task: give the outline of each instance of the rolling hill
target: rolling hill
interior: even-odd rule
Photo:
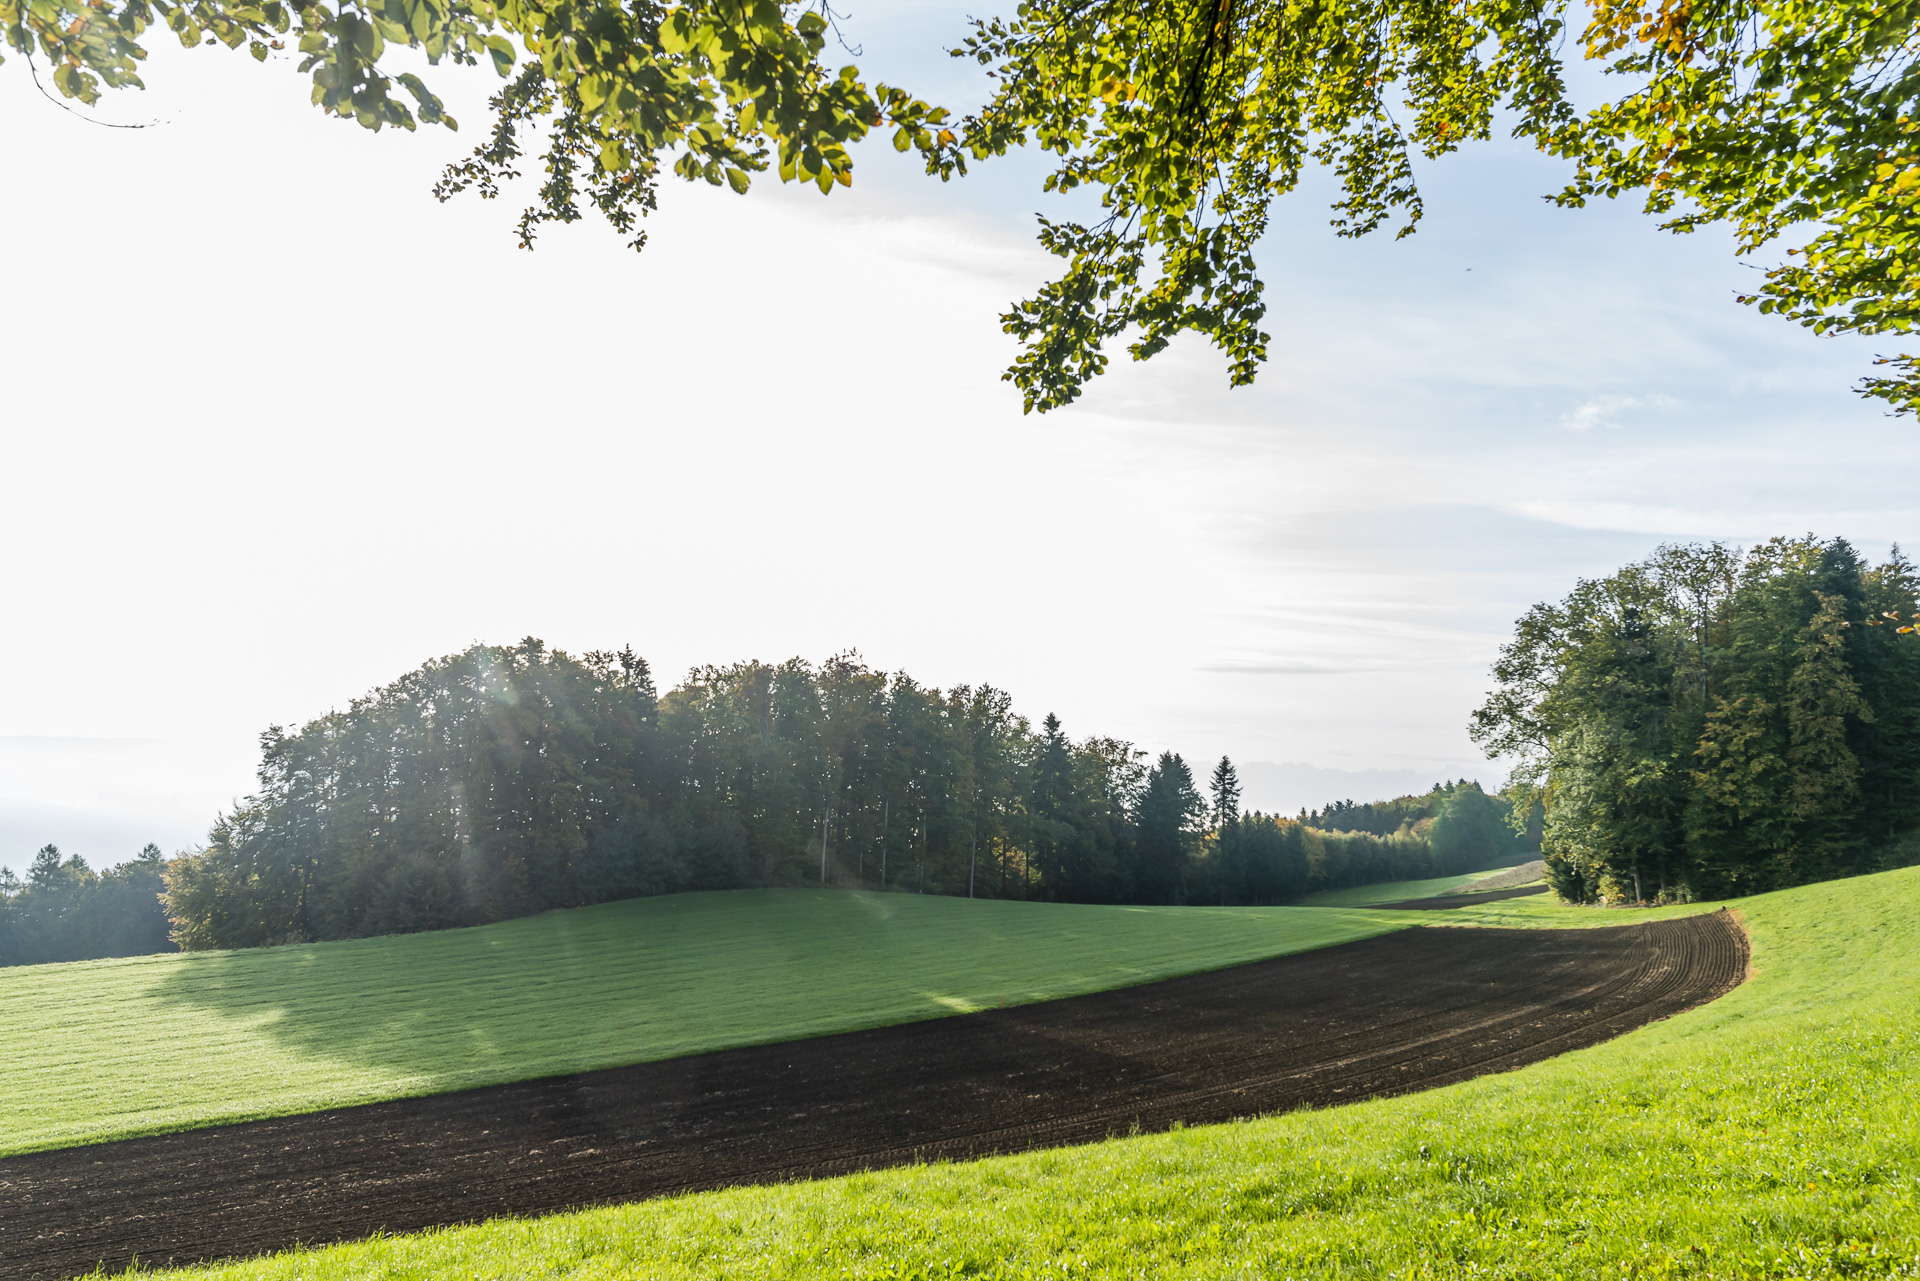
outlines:
[[[1754,977],[1722,999],[1590,1050],[1422,1094],[964,1164],[932,1164],[821,1181],[757,1187],[375,1240],[183,1273],[197,1278],[390,1278],[430,1276],[893,1278],[1228,1277],[1754,1277],[1913,1276],[1920,1272],[1920,1113],[1920,868],[1772,893],[1737,903],[1751,935]],[[1516,900],[1475,910],[1481,923],[1614,922],[1627,916]]]
[[[1396,915],[1350,909],[1102,907],[830,891],[764,890],[643,898],[466,929],[299,946],[19,967],[0,971],[0,1155],[522,1080],[904,1022],[1120,987],[1327,946],[1404,927]]]

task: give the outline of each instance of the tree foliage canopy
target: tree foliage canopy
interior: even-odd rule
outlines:
[[[1315,831],[1304,822],[1233,813],[1210,824],[1190,769],[1176,752],[1149,762],[1130,744],[1099,736],[1073,741],[1052,715],[1036,727],[1014,712],[1007,693],[986,685],[937,690],[842,655],[817,665],[798,661],[697,667],[679,687],[659,695],[645,664],[629,651],[570,656],[530,639],[515,646],[482,646],[432,662],[296,731],[276,728],[263,735],[259,792],[215,824],[204,847],[166,865],[167,906],[178,942],[193,950],[445,928],[625,897],[684,890],[810,884],[1041,900],[1109,902],[1272,902],[1312,890],[1454,871],[1453,862],[1486,862],[1513,847],[1512,833],[1496,822],[1491,837],[1440,842],[1435,815],[1505,807],[1464,783],[1419,800],[1390,834]]]
[[[149,843],[133,860],[96,873],[79,854],[63,856],[56,845],[47,844],[38,851],[24,879],[0,867],[0,967],[171,951],[168,920],[161,907],[163,855],[158,847]]]
[[[1824,332],[1906,333],[1916,315],[1920,157],[1913,114],[1920,69],[1911,56],[1920,0],[1599,0],[1576,46],[1624,83],[1622,96],[1580,113],[1569,100],[1562,69],[1568,0],[1024,0],[1009,18],[980,20],[953,54],[974,59],[994,78],[991,99],[961,118],[827,60],[833,13],[821,0],[119,0],[0,0],[7,45],[50,64],[58,91],[91,104],[103,89],[138,85],[148,28],[159,23],[186,44],[219,43],[263,59],[291,43],[319,108],[371,128],[454,123],[421,77],[382,69],[392,46],[495,69],[504,79],[491,136],[435,190],[495,195],[520,161],[527,128],[545,123],[544,180],[519,226],[526,245],[544,220],[575,221],[591,203],[624,234],[653,206],[660,169],[744,192],[758,171],[831,189],[851,182],[850,145],[880,127],[942,179],[1031,142],[1058,158],[1046,188],[1097,193],[1098,218],[1042,220],[1039,237],[1065,270],[1002,319],[1024,348],[1009,373],[1031,411],[1069,404],[1107,364],[1106,346],[1125,336],[1134,359],[1147,359],[1190,330],[1224,351],[1233,383],[1250,382],[1267,353],[1264,288],[1253,257],[1273,199],[1296,188],[1308,164],[1330,165],[1341,184],[1332,224],[1341,236],[1415,227],[1422,210],[1413,164],[1490,135],[1496,121],[1577,165],[1562,204],[1638,190],[1675,231],[1727,220],[1744,254],[1803,237],[1744,300]],[[1862,389],[1910,412],[1917,400],[1914,364],[1904,355]]]
[[[1529,610],[1495,668],[1497,688],[1474,716],[1473,734],[1490,753],[1518,758],[1520,776],[1545,802],[1544,855],[1554,887],[1571,899],[1710,898],[1754,893],[1914,861],[1920,822],[1920,649],[1888,616],[1913,617],[1920,580],[1897,549],[1887,563],[1869,568],[1847,542],[1781,538],[1741,553],[1717,544],[1668,548],[1607,578],[1581,582],[1564,602]]]

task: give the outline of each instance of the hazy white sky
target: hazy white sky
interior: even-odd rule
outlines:
[[[509,202],[435,204],[427,190],[441,165],[479,140],[489,73],[435,73],[466,131],[376,135],[318,116],[293,68],[213,51],[160,50],[143,93],[110,98],[101,116],[161,125],[123,132],[84,124],[38,96],[15,57],[0,72],[14,198],[0,207],[9,264],[0,353],[5,382],[0,655],[15,678],[0,712],[0,865],[50,840],[109,864],[151,839],[178,849],[250,784],[257,732],[320,713],[434,655],[534,633],[570,650],[633,644],[669,685],[694,662],[824,655],[845,648],[933,683],[991,680],[1033,716],[1211,758],[1492,777],[1463,732],[1498,645],[1521,610],[1672,539],[1843,533],[1877,556],[1914,526],[1915,429],[1850,396],[1872,348],[1816,338],[1732,303],[1747,274],[1718,234],[1666,237],[1629,206],[1558,212],[1539,201],[1563,171],[1517,146],[1496,143],[1424,170],[1429,220],[1409,241],[1333,239],[1319,189],[1284,203],[1264,251],[1275,359],[1254,388],[1228,391],[1218,356],[1191,342],[1144,366],[1121,365],[1072,410],[1027,418],[1000,373],[1013,354],[995,318],[1051,267],[1031,241],[1039,167],[1026,157],[943,187],[877,142],[860,150],[855,188],[827,198],[765,180],[747,198],[670,183],[641,256],[596,222],[548,231],[534,254],[515,249]],[[905,4],[853,15],[863,70],[963,106],[975,89],[938,50],[960,32],[963,7]]]

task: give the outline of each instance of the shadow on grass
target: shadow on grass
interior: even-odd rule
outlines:
[[[530,1078],[904,1022],[1112,988],[1325,946],[1398,928],[1372,913],[1283,909],[1116,908],[947,899],[897,894],[765,890],[689,894],[611,903],[475,928],[417,935],[179,957],[150,994],[165,1008],[206,1014],[286,1049],[361,1097]]]

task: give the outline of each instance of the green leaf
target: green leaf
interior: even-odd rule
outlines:
[[[693,21],[684,9],[675,9],[659,26],[659,40],[662,51],[669,55],[683,55],[691,49],[693,37]]]
[[[513,44],[505,37],[494,35],[485,38],[484,44],[497,74],[504,79],[509,75],[516,62],[516,50]]]

